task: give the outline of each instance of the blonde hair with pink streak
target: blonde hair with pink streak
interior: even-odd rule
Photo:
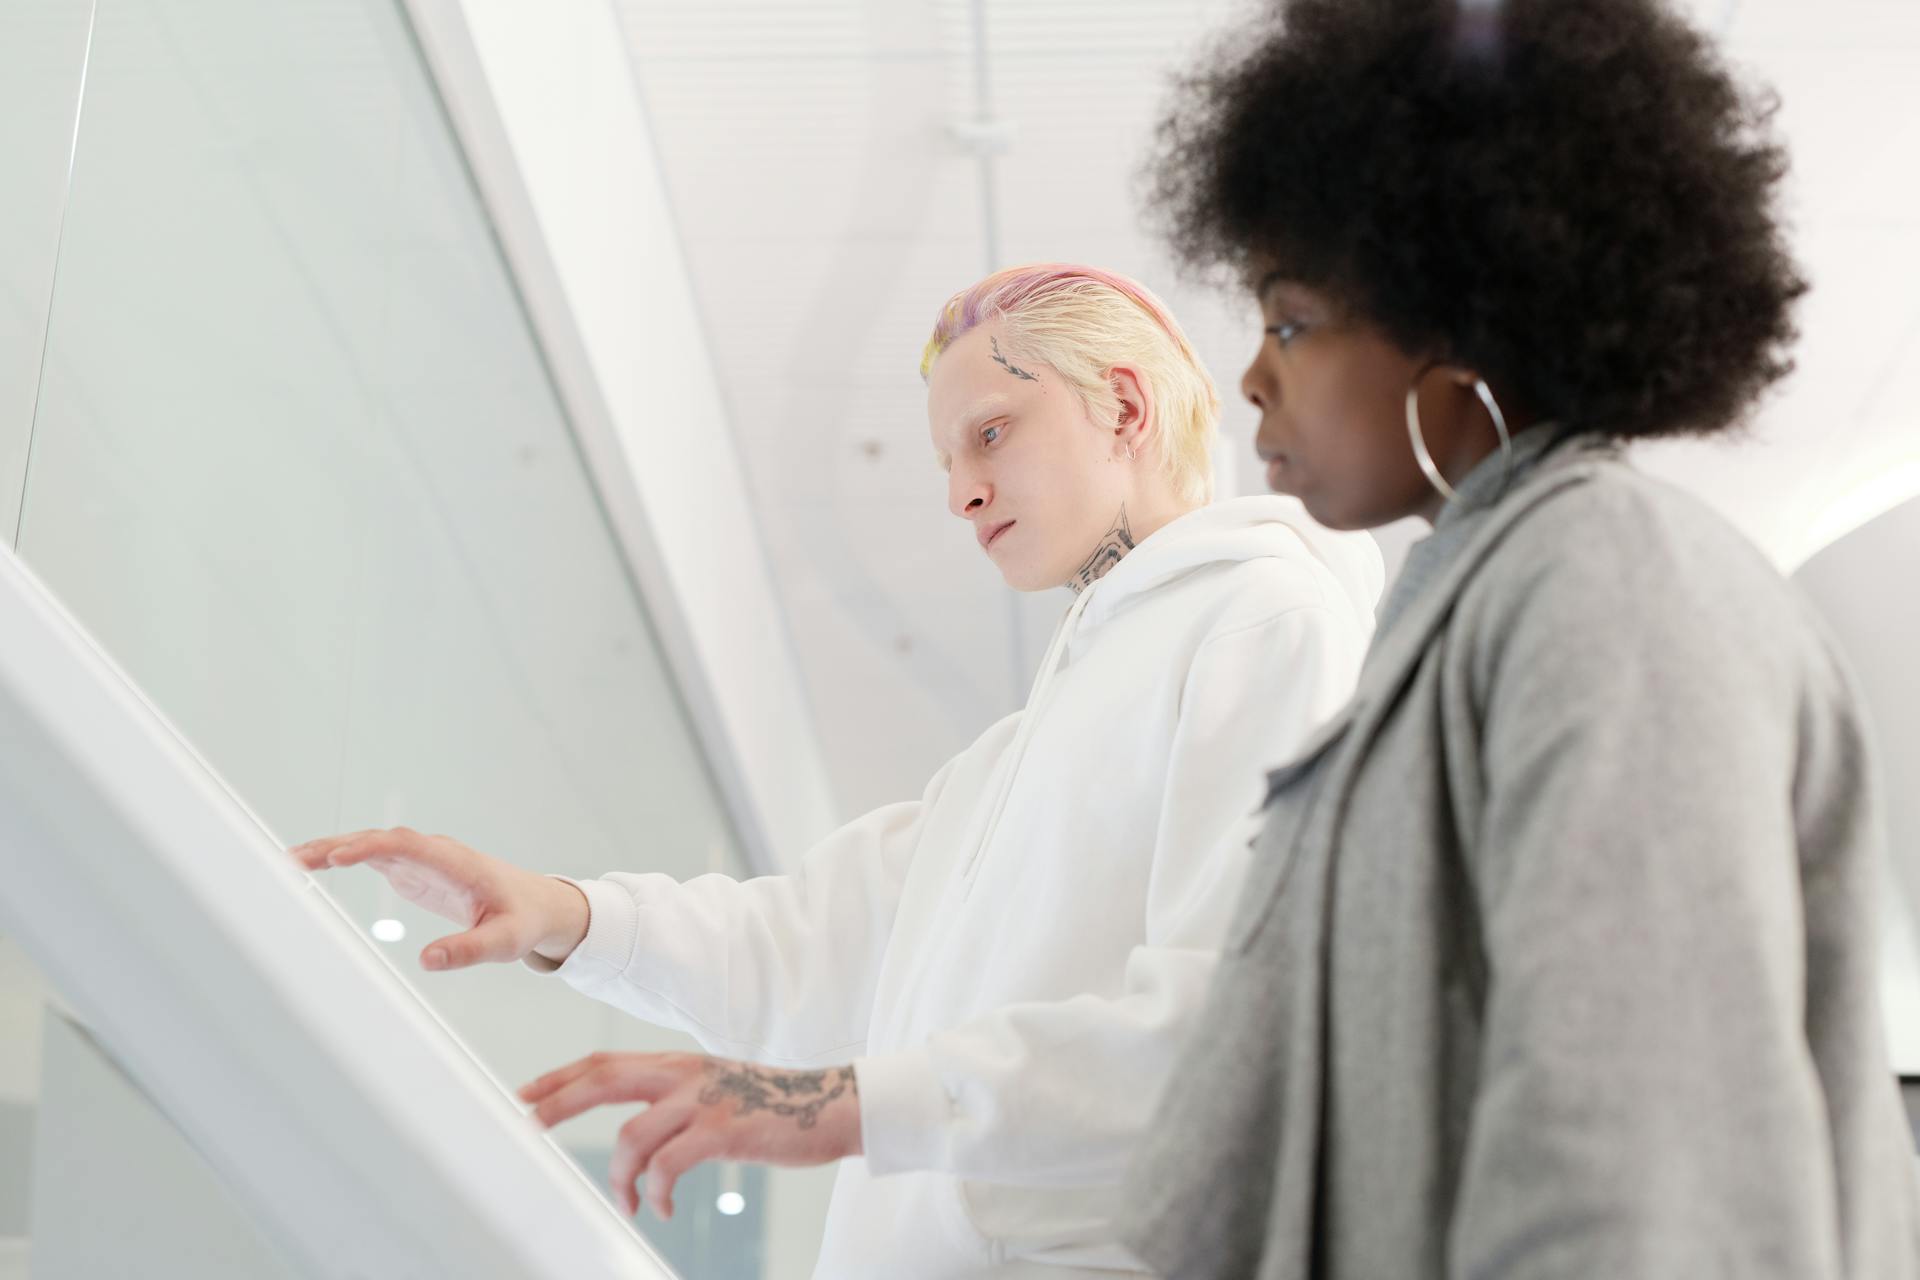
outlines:
[[[1116,422],[1120,406],[1107,373],[1116,365],[1136,367],[1148,385],[1159,427],[1148,447],[1182,499],[1202,504],[1212,497],[1211,445],[1218,424],[1219,398],[1212,380],[1169,310],[1143,285],[1117,273],[1074,264],[1042,263],[1003,269],[953,296],[943,308],[922,356],[921,376],[928,377],[937,358],[953,342],[982,323],[1000,321],[1002,350],[1012,360],[1049,365],[1075,390],[1096,422]]]

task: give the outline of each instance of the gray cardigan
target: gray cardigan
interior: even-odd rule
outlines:
[[[1606,1280],[1905,1280],[1920,1275],[1920,1184],[1879,1021],[1873,899],[1883,843],[1863,729],[1847,677],[1811,611],[1750,545],[1693,499],[1635,473],[1609,450],[1534,430],[1516,440],[1516,478],[1504,486],[1497,457],[1478,468],[1411,556],[1387,603],[1353,703],[1290,765],[1271,774],[1266,827],[1203,1021],[1128,1178],[1127,1243],[1164,1276],[1239,1280],[1566,1277]]]

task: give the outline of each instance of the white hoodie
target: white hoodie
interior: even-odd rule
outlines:
[[[866,1156],[841,1163],[816,1274],[833,1280],[1040,1276],[1051,1280],[1145,1270],[1115,1239],[1113,1191],[1201,1004],[1248,859],[1262,779],[1352,692],[1384,575],[1373,540],[1320,529],[1293,500],[1252,496],[1201,508],[1157,530],[1074,602],[1057,631],[1024,710],[997,723],[937,773],[919,801],[887,806],[847,825],[810,850],[796,874],[740,882],[715,874],[680,883],[662,874],[616,874],[580,883],[592,908],[588,935],[558,971],[573,987],[645,1019],[691,1032],[712,1053],[795,1068],[855,1063]]]

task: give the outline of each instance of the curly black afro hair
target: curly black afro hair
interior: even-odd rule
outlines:
[[[1785,246],[1772,206],[1786,156],[1768,134],[1775,103],[1743,92],[1702,37],[1652,0],[1283,0],[1253,28],[1220,45],[1208,66],[1181,79],[1151,161],[1155,211],[1190,268],[1230,271],[1246,282],[1268,269],[1321,290],[1408,350],[1463,364],[1516,391],[1533,410],[1579,429],[1620,437],[1707,433],[1736,422],[1763,390],[1791,368],[1792,304],[1807,288]]]

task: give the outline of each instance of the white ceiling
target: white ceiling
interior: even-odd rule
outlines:
[[[1169,76],[1248,5],[1241,0],[986,0],[988,98],[1010,141],[993,164],[992,261],[980,163],[952,131],[980,114],[971,5],[964,0],[826,0],[804,4],[741,0],[619,0],[697,293],[841,806],[848,813],[916,793],[940,762],[1018,701],[1063,598],[1010,594],[951,515],[927,444],[917,356],[940,302],[994,265],[1051,258],[1098,262],[1141,277],[1173,304],[1228,397],[1220,462],[1226,489],[1252,491],[1260,477],[1247,462],[1250,418],[1233,393],[1253,329],[1244,303],[1181,287],[1164,252],[1142,226],[1138,172]],[[1776,85],[1796,166],[1790,194],[1796,239],[1816,289],[1804,307],[1800,370],[1763,413],[1754,439],[1742,446],[1676,445],[1645,451],[1645,463],[1713,501],[1789,568],[1825,539],[1920,486],[1920,357],[1920,4],[1910,0],[1692,0],[1687,9],[1724,39],[1736,63]],[[1414,531],[1396,527],[1383,536],[1391,555]]]

